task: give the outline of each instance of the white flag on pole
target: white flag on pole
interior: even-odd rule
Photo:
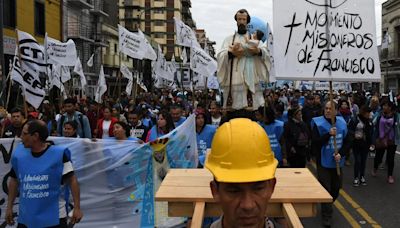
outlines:
[[[147,50],[146,49],[145,40],[138,34],[133,33],[129,31],[123,27],[119,25],[118,24],[119,40],[119,50],[123,53],[133,58],[138,59],[143,59],[145,55]]]
[[[21,86],[25,96],[27,102],[33,106],[38,109],[45,96],[44,86],[41,81],[39,77],[39,72],[46,72],[46,67],[44,47],[38,44],[34,37],[27,33],[18,30],[18,47],[16,48],[12,71],[11,72],[11,79],[16,82]]]
[[[27,102],[37,109],[43,101],[45,94],[44,87],[41,82],[39,76],[39,71],[37,71],[32,68],[32,64],[27,64],[24,62],[20,62],[17,54],[14,58],[13,67],[11,73],[11,79],[16,82],[21,86],[25,96]]]
[[[181,55],[182,63],[185,64],[186,64],[188,60],[187,57],[187,53],[185,48],[183,48],[182,51]]]
[[[146,50],[144,56],[144,58],[148,59],[153,61],[157,59],[157,55],[152,47],[143,33],[139,28],[138,32],[139,36],[144,40],[143,45],[145,46],[141,48]]]
[[[163,54],[160,46],[158,46],[158,56],[157,61],[154,62],[153,73],[153,77],[155,78],[160,77],[170,81],[173,81],[174,79],[174,75],[175,71],[173,67],[169,64],[167,62]]]
[[[92,67],[93,67],[94,55],[96,54],[93,53],[87,62],[87,66]]]
[[[47,64],[45,58],[45,50],[43,46],[39,44],[33,36],[28,33],[21,31],[17,30],[18,34],[19,44],[19,49],[20,61],[24,63],[22,67],[25,65],[29,65],[30,68],[36,71],[42,72],[46,72],[46,68]]]
[[[208,76],[207,84],[207,88],[212,89],[219,89],[219,84],[218,80],[216,76],[210,76],[209,78]]]
[[[77,73],[80,77],[80,80],[83,91],[84,89],[87,84],[86,78],[84,74],[81,62],[79,58],[77,58],[76,61],[73,71],[73,72]]]
[[[211,57],[202,49],[198,47],[192,47],[191,50],[190,63],[190,67],[194,72],[198,73],[207,77],[214,74],[217,70],[217,62]]]
[[[128,67],[123,64],[121,64],[121,66],[120,70],[123,76],[128,79],[128,83],[126,87],[126,90],[125,90],[128,96],[130,96],[132,91],[133,79],[133,75],[131,71],[130,71]]]
[[[45,45],[48,58],[50,63],[55,64],[60,64],[64,66],[74,66],[77,56],[76,47],[74,41],[70,39],[65,43],[63,43],[55,39],[48,37],[46,32],[45,43]]]
[[[97,84],[97,88],[95,96],[95,101],[100,104],[102,103],[102,98],[103,94],[107,91],[107,86],[105,77],[103,67],[103,65],[102,64],[100,70],[99,79]]]
[[[383,36],[382,45],[382,49],[387,49],[389,45],[390,43],[391,45],[392,40],[390,35],[388,31],[386,31],[384,38]]]
[[[176,44],[181,46],[192,47],[200,47],[200,46],[197,40],[196,36],[194,32],[188,25],[184,24],[181,20],[174,17],[176,33]]]

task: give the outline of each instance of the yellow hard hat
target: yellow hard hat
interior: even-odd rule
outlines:
[[[220,182],[231,183],[244,183],[268,180],[274,178],[278,162],[274,157],[270,144],[269,139],[264,129],[258,124],[248,119],[240,118],[233,119],[219,127],[214,136],[212,143],[211,152],[206,160],[205,167],[210,170],[216,180]]]

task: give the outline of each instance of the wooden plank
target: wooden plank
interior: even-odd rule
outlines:
[[[317,187],[294,187],[290,188],[286,187],[276,187],[274,192],[271,198],[271,202],[279,202],[306,203],[310,202],[311,203],[332,202],[332,198],[326,190],[321,187],[315,186]],[[156,197],[156,201],[183,202],[199,202],[197,201],[213,202],[214,200],[212,196],[211,191],[209,186],[199,187],[201,186],[187,186],[183,187],[173,186],[166,186],[162,185],[157,192]]]
[[[303,225],[302,225],[300,220],[296,213],[296,212],[292,204],[290,203],[283,203],[282,207],[285,218],[288,224],[288,227],[293,228],[303,228]]]
[[[168,202],[168,216],[173,217],[191,217],[194,213],[194,206],[192,202]],[[301,203],[297,204],[292,204],[298,216],[302,218],[308,217],[312,217],[316,216],[316,212],[317,204],[311,203]],[[218,217],[222,215],[222,211],[218,203],[211,202],[205,204],[205,210],[204,217]],[[271,217],[285,217],[283,212],[281,203],[269,203],[267,209],[266,216]]]
[[[204,216],[205,208],[205,202],[196,202],[194,207],[194,211],[191,223],[191,227],[194,228],[201,228]]]

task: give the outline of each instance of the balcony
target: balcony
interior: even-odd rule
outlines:
[[[85,40],[90,42],[94,42],[93,38],[92,40],[93,34],[92,36],[91,28],[90,24],[85,25],[85,24],[78,22],[68,22],[67,25],[67,38],[80,39]]]
[[[100,16],[108,17],[109,16],[105,11],[104,13],[104,8],[103,1],[99,0],[94,0],[94,8],[90,10],[91,13],[95,15]]]
[[[84,9],[93,9],[94,5],[93,7],[92,0],[68,0],[68,4],[73,5],[79,8]]]
[[[141,8],[140,4],[138,0],[125,0],[123,6],[123,7],[133,9],[139,9]]]

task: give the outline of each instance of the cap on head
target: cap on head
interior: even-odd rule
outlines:
[[[216,180],[220,182],[231,183],[243,183],[263,181],[275,178],[275,173],[278,163],[273,154],[268,137],[264,129],[258,124],[248,119],[240,118],[233,119],[219,127],[215,134],[214,138],[212,142],[211,152],[204,166],[210,170]]]

